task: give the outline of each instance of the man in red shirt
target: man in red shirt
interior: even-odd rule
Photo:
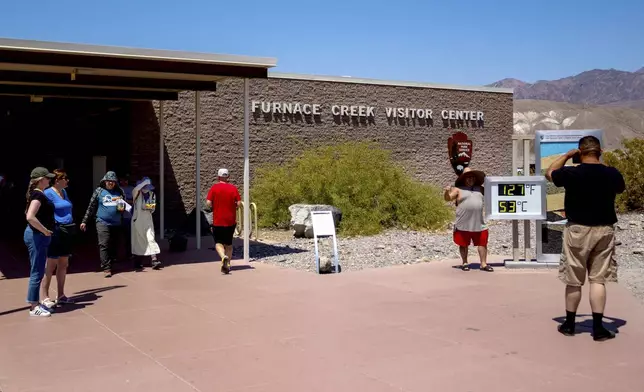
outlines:
[[[208,208],[212,208],[213,216],[212,234],[215,242],[215,248],[222,261],[221,272],[227,274],[230,272],[230,261],[232,257],[232,242],[236,225],[236,212],[241,199],[237,188],[233,185],[229,183],[229,173],[227,169],[223,168],[218,170],[218,182],[213,185],[208,193],[206,203]]]

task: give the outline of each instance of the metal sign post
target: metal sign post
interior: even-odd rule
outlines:
[[[320,258],[318,246],[318,238],[332,237],[333,244],[334,258],[335,273],[339,273],[339,266],[336,235],[335,226],[332,211],[311,211],[315,249],[316,272],[320,274]]]

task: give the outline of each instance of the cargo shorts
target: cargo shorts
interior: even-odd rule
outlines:
[[[615,235],[613,226],[586,226],[572,223],[568,223],[564,229],[563,238],[563,248],[561,256],[559,271],[559,279],[567,285],[574,286],[583,286],[588,275],[588,282],[603,284],[609,282],[617,282],[617,264],[615,258]]]

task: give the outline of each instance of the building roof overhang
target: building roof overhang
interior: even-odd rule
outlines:
[[[243,56],[132,48],[0,38],[0,95],[110,99],[147,100],[176,100],[180,91],[215,91],[217,82],[227,78],[267,78],[269,68],[276,67],[276,59]]]

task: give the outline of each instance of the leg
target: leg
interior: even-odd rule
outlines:
[[[45,274],[42,282],[41,289],[42,287],[41,294],[44,299],[43,301],[46,306],[51,307],[55,304],[51,301],[49,291],[51,282],[53,275],[57,268],[58,262],[58,258],[47,258],[46,263]]]
[[[216,243],[215,246],[216,251],[222,261],[225,258],[226,254],[225,246],[224,245],[220,243]]]
[[[465,271],[469,271],[468,256],[468,250],[469,244],[471,240],[467,232],[455,230],[453,234],[453,240],[456,245],[459,246],[459,251],[462,261],[462,269]]]
[[[156,254],[152,255],[151,256],[151,260],[152,268],[156,270],[162,268],[162,264],[160,260],[158,259],[158,255]]]
[[[101,222],[96,222],[96,228],[100,255],[101,265],[101,270],[105,273],[107,277],[111,276],[111,264],[109,248],[110,244],[110,232],[109,227]]]
[[[24,239],[29,251],[31,268],[30,273],[29,286],[27,298],[27,302],[30,303],[30,314],[34,316],[49,316],[51,310],[39,304],[40,301],[39,294],[46,267],[47,255],[47,251],[51,238],[35,232],[30,227],[26,227]]]
[[[617,265],[614,257],[615,249],[614,231],[612,227],[598,227],[593,229],[593,235],[596,239],[596,244],[590,255],[589,260],[590,302],[593,315],[593,337],[595,341],[602,341],[614,338],[615,334],[604,327],[603,323],[603,319],[606,302],[606,291],[605,282],[617,282]]]
[[[231,226],[229,227],[219,227],[215,230],[217,238],[217,243],[216,245],[218,252],[222,258],[222,263],[221,272],[227,275],[230,271],[230,262],[232,255],[232,242],[234,234],[235,226]]]
[[[576,313],[582,297],[582,293],[581,286],[577,286],[567,285],[565,291],[565,302],[566,312]]]
[[[575,326],[576,314],[582,295],[581,289],[586,279],[587,269],[587,262],[589,251],[589,237],[590,227],[578,225],[569,225],[564,229],[563,238],[563,247],[560,261],[559,274],[559,279],[566,285],[565,292],[565,299],[566,319],[558,328],[559,332],[567,336],[573,336],[575,333]]]
[[[119,246],[122,239],[122,232],[121,227],[117,226],[108,226],[109,237],[108,238],[108,258],[110,262],[110,266],[113,268],[114,264],[117,261],[119,252]]]
[[[480,271],[492,272],[493,268],[487,264],[487,256],[488,252],[487,249],[489,233],[487,229],[480,232],[473,234],[473,241],[475,246],[477,246],[478,251],[480,259]]]
[[[459,252],[462,260],[462,264],[464,265],[468,265],[468,247],[466,246],[459,246]]]
[[[56,271],[57,288],[58,294],[57,298],[60,300],[61,298],[65,299],[67,298],[64,291],[65,287],[66,276],[69,263],[69,259],[68,256],[62,256],[58,259],[58,263]]]

